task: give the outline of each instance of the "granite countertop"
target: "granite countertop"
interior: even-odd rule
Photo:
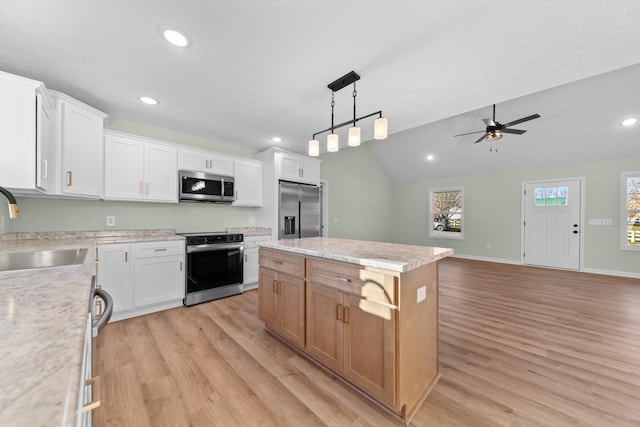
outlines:
[[[270,241],[257,243],[261,247],[276,249],[308,256],[312,256],[384,269],[397,272],[404,273],[446,257],[453,254],[453,249],[389,243],[331,238],[315,237],[309,238]]]
[[[101,232],[23,233],[14,233],[0,236],[0,253],[75,248],[89,248],[84,264],[0,272],[0,425],[23,426],[73,426],[75,421],[86,323],[89,305],[91,278],[95,273],[95,248],[97,244],[185,239],[171,230],[143,230],[139,231]]]

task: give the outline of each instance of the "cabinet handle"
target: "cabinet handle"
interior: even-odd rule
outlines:
[[[68,181],[67,185],[68,187],[72,186],[72,171],[67,171],[67,175]]]
[[[273,282],[273,292],[276,293],[277,293],[277,280],[274,279]]]
[[[180,271],[183,271],[183,263],[184,262],[180,261]]]
[[[43,160],[41,161],[44,167],[44,176],[41,176],[41,179],[48,179],[48,162],[47,160]]]
[[[125,251],[125,256],[124,261],[127,262],[128,262],[128,251]]]
[[[148,196],[149,192],[149,184],[147,181],[146,186],[146,193]]]
[[[343,321],[345,324],[349,324],[350,318],[350,311],[349,307],[345,306],[343,309]]]
[[[157,252],[166,251],[169,249],[165,248],[159,248],[154,250]]]
[[[99,407],[101,403],[100,400],[100,379],[99,375],[94,377],[86,380],[84,385],[88,385],[92,386],[92,394],[93,400],[82,407],[81,412],[84,413],[91,411]]]
[[[336,320],[341,321],[342,321],[343,317],[343,307],[341,304],[337,304],[336,309]]]
[[[236,190],[235,193],[235,198],[238,199],[238,190]]]
[[[349,278],[342,277],[340,276],[336,276],[337,279],[344,282],[350,283],[353,281]]]
[[[245,263],[249,261],[248,260],[247,254],[244,254],[244,261]]]
[[[304,177],[304,169],[300,169],[301,173],[300,177]]]

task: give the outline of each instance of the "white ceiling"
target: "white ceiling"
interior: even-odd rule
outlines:
[[[544,153],[543,159],[582,159],[638,152],[627,140],[618,146],[617,115],[640,113],[636,87],[620,89],[617,77],[602,83],[592,97],[580,89],[546,89],[640,63],[640,3],[636,0],[545,0],[530,2],[507,0],[409,0],[401,2],[363,0],[308,2],[297,0],[193,0],[181,3],[174,0],[97,1],[75,0],[1,0],[0,5],[0,69],[44,81],[49,88],[62,91],[108,113],[115,118],[257,150],[274,145],[269,137],[282,136],[281,148],[305,153],[310,135],[329,126],[331,92],[325,85],[353,69],[363,77],[358,83],[358,115],[382,109],[389,121],[390,139],[370,143],[394,180],[399,181],[538,164],[535,153]],[[489,117],[491,103],[497,103],[497,119],[503,123],[536,112],[543,117],[519,126],[529,131],[523,136],[508,135],[500,141],[498,153],[489,153],[487,143],[473,144],[474,136],[452,139],[451,134],[483,129],[481,118]],[[194,43],[184,50],[168,45],[160,36],[160,27],[170,24],[187,32]],[[351,87],[336,93],[336,123],[350,119],[352,112]],[[151,108],[138,102],[140,94],[155,97],[161,103]],[[373,119],[360,122],[365,140],[372,137]],[[433,151],[438,161],[427,165],[416,162],[428,151]],[[637,86],[638,67],[625,71]],[[570,143],[571,151],[552,151]]]

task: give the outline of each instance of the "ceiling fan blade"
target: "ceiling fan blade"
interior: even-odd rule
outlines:
[[[507,127],[518,124],[541,117],[539,114],[535,114],[519,119],[515,120],[511,122],[504,124],[505,127]]]
[[[522,134],[526,132],[526,130],[514,129],[509,129],[505,128],[505,129],[500,130],[504,133],[518,134]]]
[[[496,124],[494,120],[490,119],[482,119],[486,126],[496,126]]]
[[[482,131],[477,131],[466,133],[454,135],[453,137],[457,137],[467,135],[483,132],[485,132],[485,130],[480,130]]]
[[[473,143],[476,144],[484,140],[485,140],[485,139],[487,135],[486,131],[485,134]]]

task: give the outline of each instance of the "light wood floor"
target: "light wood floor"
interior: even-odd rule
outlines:
[[[640,426],[640,280],[447,258],[440,264],[440,370],[442,378],[409,425],[416,426],[585,426],[610,427]],[[109,324],[95,342],[94,371],[102,377],[102,406],[94,412],[94,426],[403,426],[265,332],[257,317],[257,290],[245,294],[188,308],[179,308]]]

